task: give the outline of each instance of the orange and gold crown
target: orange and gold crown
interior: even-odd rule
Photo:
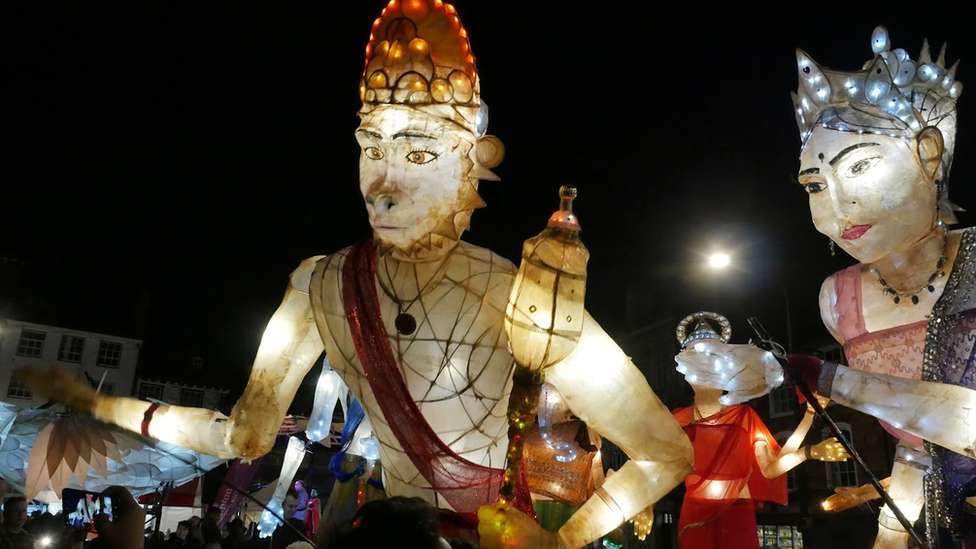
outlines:
[[[458,123],[479,135],[483,135],[487,125],[487,113],[480,99],[480,85],[467,33],[461,23],[454,7],[439,0],[392,0],[374,22],[366,50],[366,63],[360,86],[361,114],[367,114],[379,105],[400,104],[410,106]]]

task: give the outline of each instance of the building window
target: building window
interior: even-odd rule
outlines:
[[[141,382],[140,385],[138,398],[142,400],[147,400],[162,401],[163,393],[163,385]]]
[[[855,486],[859,486],[857,468],[853,459],[849,459],[841,462],[825,462],[825,465],[828,487],[832,489],[839,487]],[[852,440],[851,435],[851,428],[850,424],[838,422],[837,426],[841,432],[849,441]],[[822,432],[822,437],[826,439],[832,436],[829,430],[825,428]]]
[[[29,387],[25,382],[18,380],[11,380],[9,386],[8,385],[7,397],[22,399],[32,399],[32,393]]]
[[[180,403],[182,406],[199,407],[203,405],[204,392],[202,390],[188,389],[182,389],[181,394],[181,399]]]
[[[791,385],[783,385],[772,391],[769,396],[770,414],[771,419],[791,415],[794,411],[796,406],[797,400],[794,389]]]
[[[27,357],[41,357],[46,336],[45,332],[34,331],[30,330],[23,330],[17,347],[16,355]]]
[[[58,358],[59,361],[78,363],[81,362],[83,352],[85,344],[85,338],[81,337],[66,335],[62,337]]]
[[[190,367],[199,369],[203,367],[203,362],[204,362],[202,357],[190,357],[189,362]]]
[[[759,541],[759,545],[764,549],[802,549],[803,545],[802,532],[795,526],[758,525],[757,530]]]
[[[843,347],[838,344],[833,344],[821,349],[825,360],[837,363],[837,364],[846,365],[846,358]]]
[[[120,363],[123,347],[122,343],[101,340],[99,344],[97,359],[96,364],[98,366],[113,368],[118,368]]]

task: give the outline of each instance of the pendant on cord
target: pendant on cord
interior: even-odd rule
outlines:
[[[395,319],[395,326],[399,334],[404,335],[411,335],[417,329],[417,323],[415,318],[410,314],[402,311]]]

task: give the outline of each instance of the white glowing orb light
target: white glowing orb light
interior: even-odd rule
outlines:
[[[42,547],[47,547],[51,545],[52,541],[50,537],[43,537],[38,540],[38,544]]]
[[[709,267],[716,269],[721,269],[726,267],[730,265],[731,261],[731,257],[724,253],[715,253],[710,255],[708,259],[708,263]]]

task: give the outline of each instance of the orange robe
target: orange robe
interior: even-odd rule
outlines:
[[[719,413],[693,422],[693,407],[674,410],[673,415],[689,436],[695,452],[695,471],[685,479],[686,492],[679,519],[679,546],[683,549],[759,549],[755,515],[756,508],[766,501],[787,504],[786,475],[772,479],[765,478],[757,461],[754,444],[759,441],[766,442],[774,453],[780,448],[762,421],[751,407],[746,405],[734,405]],[[747,485],[752,499],[740,499],[740,494]]]

